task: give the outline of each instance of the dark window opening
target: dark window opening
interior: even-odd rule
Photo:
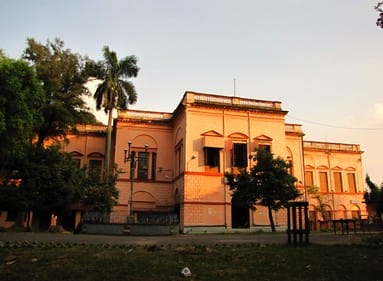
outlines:
[[[152,180],[156,180],[156,170],[157,168],[156,167],[157,155],[154,151],[152,154],[151,164],[152,162],[151,173],[151,178]]]
[[[287,163],[289,167],[288,168],[288,173],[293,176],[294,174],[293,166],[293,162],[290,158],[289,160],[288,158]]]
[[[247,153],[247,144],[241,143],[237,143],[233,144],[233,166],[235,167],[244,168],[242,167],[247,167],[247,160],[248,162]]]
[[[259,144],[258,147],[259,149],[269,151],[267,152],[271,152],[271,145],[267,144]]]
[[[148,179],[148,173],[149,169],[148,164],[149,153],[145,152],[138,152],[138,167],[137,178],[140,179]]]
[[[220,170],[220,158],[219,156],[220,150],[219,148],[211,147],[204,147],[204,162],[207,169],[207,170],[212,171],[219,172]]]
[[[175,170],[175,176],[180,175],[181,171],[182,155],[182,145],[178,145],[175,149]]]
[[[88,174],[89,172],[89,177],[93,179],[99,179],[101,178],[102,170],[102,160],[90,160],[89,163],[89,167]]]

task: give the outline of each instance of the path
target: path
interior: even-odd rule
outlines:
[[[287,244],[287,234],[283,233],[242,234],[183,234],[168,236],[119,236],[93,235],[65,233],[7,232],[0,232],[0,245],[5,245],[11,243],[17,243],[22,244],[23,242],[32,243],[47,243],[51,242],[55,243],[96,245],[98,244],[121,245],[148,245],[189,244],[240,244],[258,243],[277,244]],[[311,244],[323,244],[327,245],[336,244],[352,244],[359,243],[365,234],[357,235],[335,235],[332,233],[311,233],[309,239]]]

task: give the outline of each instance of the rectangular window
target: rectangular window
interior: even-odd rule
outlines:
[[[293,162],[293,161],[289,159],[288,161],[287,159],[287,161],[288,166],[289,164],[288,173],[293,176],[294,175]]]
[[[313,172],[311,171],[305,171],[305,180],[306,186],[314,186],[313,176]]]
[[[220,150],[219,148],[211,147],[204,147],[204,157],[205,169],[206,171],[215,172],[219,172],[220,170],[219,163],[220,165],[220,160],[219,156]]]
[[[178,144],[175,149],[175,174],[176,176],[180,175],[181,171],[182,157],[182,144]]]
[[[151,164],[152,162],[151,171],[151,180],[156,180],[156,171],[157,167],[156,169],[157,154],[154,152],[152,153]]]
[[[356,189],[356,185],[355,174],[354,173],[348,173],[347,176],[348,180],[349,192],[350,192],[354,193],[358,191]]]
[[[234,143],[233,146],[233,158],[232,156],[233,162],[233,166],[236,167],[242,168],[247,167],[248,158],[247,157],[247,144],[243,143]]]
[[[92,159],[93,160],[89,160],[89,176],[92,178],[96,179],[100,179],[102,174],[102,160],[98,160]]]
[[[265,151],[271,152],[271,145],[267,144],[259,144],[258,147],[258,149],[267,150]]]
[[[334,178],[335,192],[342,192],[343,188],[342,181],[342,176],[341,172],[334,172],[333,174]]]
[[[149,153],[147,152],[138,152],[138,165],[137,178],[142,180],[147,179],[148,179],[148,174],[149,170],[148,163]]]
[[[326,192],[330,191],[328,189],[328,181],[327,172],[319,172],[320,182],[320,192]]]

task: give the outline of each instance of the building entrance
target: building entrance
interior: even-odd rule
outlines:
[[[249,208],[245,207],[237,200],[236,201],[234,196],[232,202],[231,214],[232,220],[232,228],[248,228],[250,227],[249,218]]]

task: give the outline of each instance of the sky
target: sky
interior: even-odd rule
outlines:
[[[137,56],[140,70],[137,78],[132,79],[138,94],[138,102],[130,109],[173,112],[186,90],[190,91],[233,96],[235,91],[237,97],[282,101],[282,109],[289,111],[285,122],[302,124],[306,140],[359,144],[364,152],[362,156],[364,175],[368,173],[373,181],[380,185],[383,181],[383,97],[382,92],[383,30],[375,25],[378,14],[374,9],[377,0],[285,0],[281,1],[251,0],[97,0],[68,0],[64,1],[44,0],[0,0],[0,47],[8,57],[19,58],[26,47],[26,38],[33,38],[43,43],[58,37],[65,42],[65,47],[96,60],[102,59],[102,48],[107,45],[122,58],[129,55]]]

